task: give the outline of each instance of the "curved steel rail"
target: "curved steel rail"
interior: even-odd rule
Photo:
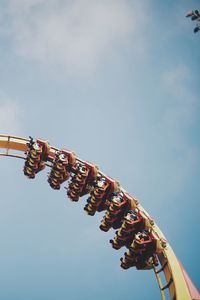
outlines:
[[[197,290],[192,283],[187,274],[180,263],[173,250],[169,244],[166,240],[162,232],[159,228],[153,221],[143,207],[138,203],[137,208],[142,211],[145,215],[149,217],[150,223],[153,230],[156,233],[160,240],[162,245],[162,250],[157,255],[159,260],[160,266],[158,270],[154,265],[154,271],[160,289],[161,295],[162,300],[166,300],[165,291],[167,289],[169,289],[170,297],[171,300],[200,300],[200,295]],[[6,135],[0,135],[0,148],[5,150],[0,153],[0,156],[5,156],[17,158],[21,159],[25,159],[25,153],[28,149],[27,143],[29,142],[29,139],[16,136]],[[54,158],[55,154],[59,149],[54,147],[50,147],[49,157]],[[163,272],[166,280],[166,282],[163,286],[159,273]],[[83,160],[76,158],[77,162],[83,162]],[[47,162],[46,165],[50,167],[52,165]],[[105,176],[106,175],[99,171],[101,175]],[[125,190],[121,188],[122,191],[126,192]]]

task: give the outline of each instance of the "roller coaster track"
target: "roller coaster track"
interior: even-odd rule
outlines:
[[[142,264],[132,263],[135,262],[131,256],[136,250],[134,245],[142,247],[143,244],[137,243],[137,231],[135,234],[135,243],[129,244],[128,255],[121,259],[121,266],[125,268],[132,266],[134,266],[138,269],[153,269],[157,280],[161,295],[161,299],[163,300],[167,299],[166,290],[169,290],[170,298],[172,300],[200,300],[200,295],[173,251],[162,232],[146,211],[140,204],[138,200],[128,194],[124,189],[120,187],[119,183],[107,176],[94,166],[79,158],[72,152],[66,152],[68,154],[74,159],[73,166],[70,170],[69,175],[70,176],[72,181],[77,172],[77,166],[92,168],[91,170],[97,170],[98,178],[105,178],[116,190],[118,195],[121,195],[126,198],[128,204],[129,210],[134,211],[142,217],[142,221],[144,221],[146,232],[151,235],[155,245],[153,254],[149,256],[145,246],[139,250],[140,256],[140,263],[142,260]],[[0,153],[0,156],[4,156],[22,159],[26,161],[30,158],[30,147],[31,143],[29,139],[16,136],[6,135],[0,135],[0,148],[4,151]],[[53,164],[60,153],[62,153],[62,150],[51,146],[46,141],[38,140],[32,140],[32,144],[37,142],[41,145],[48,145],[45,158],[43,157],[42,167],[38,171],[42,170],[46,166],[51,168],[51,172],[53,172]],[[102,210],[107,210],[107,219],[104,218],[103,224],[101,229],[107,232],[108,228],[104,226],[110,224],[110,228],[112,227],[113,223],[105,222],[112,213],[110,200],[106,199]],[[86,194],[94,195],[94,185],[96,181],[94,181],[85,193]],[[160,273],[164,273],[165,283],[161,281]],[[86,206],[86,211],[92,215],[95,213],[90,213],[88,206],[91,207],[88,203]],[[51,186],[57,189],[53,184],[50,177],[49,181]],[[65,177],[61,183],[68,180],[69,177]],[[118,218],[123,219],[123,214],[118,215]],[[118,227],[124,226],[122,220]],[[28,163],[28,172],[30,171],[30,163]],[[33,179],[35,175],[31,178],[29,172],[28,177]],[[143,255],[147,255],[145,259],[143,259]],[[25,167],[24,168],[24,173],[26,173]],[[89,199],[91,200],[91,195]]]

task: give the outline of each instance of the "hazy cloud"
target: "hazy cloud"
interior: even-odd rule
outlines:
[[[15,51],[19,54],[28,59],[33,59],[43,64],[49,64],[62,66],[72,72],[78,70],[84,71],[93,69],[107,57],[114,55],[127,43],[132,35],[137,36],[137,29],[144,26],[146,15],[144,8],[141,4],[124,0],[109,0],[95,1],[87,0],[83,1],[79,0],[70,1],[48,0],[17,0],[13,1],[9,0],[6,7],[7,16],[9,32],[14,43]],[[144,16],[141,21],[140,15]]]
[[[21,110],[19,105],[15,102],[11,100],[6,97],[0,92],[0,124],[1,134],[19,134],[19,131],[20,133],[22,129],[21,114]]]
[[[197,161],[199,155],[198,150],[191,143],[188,136],[188,131],[191,131],[191,127],[196,117],[197,103],[197,99],[192,89],[192,84],[191,84],[193,77],[191,72],[188,66],[182,65],[180,66],[175,66],[165,71],[162,78],[164,90],[168,99],[163,112],[161,124],[162,136],[163,143],[169,151],[171,148],[171,156],[173,153],[173,166],[174,172],[170,174],[171,180],[176,188],[176,189],[183,185],[193,170]]]
[[[172,68],[166,71],[163,75],[163,81],[164,85],[167,89],[170,94],[178,99],[188,102],[194,101],[194,97],[192,91],[192,90],[189,86],[191,82],[192,78],[192,73],[188,66],[184,65],[180,65]]]
[[[196,108],[197,99],[194,90],[193,92],[191,81],[192,83],[193,76],[188,66],[183,65],[181,66],[175,66],[166,71],[163,75],[163,86],[167,96],[168,97],[169,107],[165,112],[165,118],[171,122],[169,122],[175,130],[178,129],[182,129],[186,126],[190,126],[193,121],[194,116]],[[185,132],[182,132],[183,137]]]

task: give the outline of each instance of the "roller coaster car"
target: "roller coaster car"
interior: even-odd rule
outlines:
[[[110,228],[112,228],[116,229],[120,227],[122,223],[122,220],[124,216],[130,207],[129,199],[128,199],[126,194],[121,191],[113,193],[113,194],[110,200],[110,204],[106,213],[100,225],[100,229],[107,232]]]
[[[65,181],[69,179],[70,175],[71,168],[73,167],[76,161],[76,157],[74,153],[71,151],[62,149],[62,150],[57,152],[54,157],[53,160],[51,171],[48,177],[48,181],[50,185],[52,188],[57,190],[60,189],[60,185]]]
[[[136,233],[140,230],[142,230],[145,226],[145,220],[146,216],[144,216],[143,212],[139,210],[137,208],[133,210],[129,210],[126,216],[124,217],[123,222],[120,228],[116,233],[114,240],[110,240],[111,243],[113,248],[117,250],[121,248],[123,246],[129,247],[132,242],[133,239],[135,234]]]
[[[157,244],[158,238],[156,234],[150,229],[148,230],[144,230],[135,234],[135,237],[132,243],[129,248],[129,251],[125,254],[124,258],[121,258],[121,267],[125,269],[135,266],[138,269],[151,269],[153,266],[153,264],[157,265],[158,263],[156,253],[160,251],[157,248]]]
[[[153,268],[154,266],[158,266],[158,258],[156,254],[153,254],[153,255],[149,257],[141,256],[136,256],[138,255],[133,256],[129,253],[131,252],[128,252],[124,254],[124,258],[122,258],[120,259],[121,263],[121,267],[124,269],[127,269],[131,267],[136,267],[136,269],[141,270],[149,270]]]
[[[143,231],[136,233],[133,241],[129,248],[130,250],[137,251],[147,251],[149,249],[155,248],[156,244],[155,243],[155,239],[151,230],[147,229],[144,229]]]
[[[163,249],[163,241],[161,241],[156,232],[151,228],[149,228],[135,234],[135,237],[132,243],[129,248],[130,250],[148,253],[149,252],[155,253],[154,252],[158,253],[162,251]]]
[[[61,149],[61,154],[62,154],[66,157],[67,157],[68,162],[67,169],[68,171],[72,171],[71,170],[76,163],[76,155],[73,151],[64,149]]]
[[[109,200],[112,194],[115,192],[119,191],[119,183],[111,178],[106,176],[98,175],[93,188],[87,201],[88,203],[84,208],[84,209],[89,215],[93,215],[97,212],[96,211],[100,212],[108,208],[110,204]]]
[[[128,201],[126,195],[122,192],[115,192],[112,197],[110,201],[109,210],[113,215],[117,215],[121,212],[124,207],[128,205]]]
[[[28,148],[27,152],[26,153],[27,155],[24,168],[24,175],[25,175],[29,178],[35,178],[35,176],[37,173],[45,168],[45,162],[47,161],[50,148],[48,142],[38,139],[34,142],[32,138],[30,138],[30,142],[27,144]]]
[[[90,164],[91,163],[84,161],[86,162],[78,162],[75,167],[73,171],[75,174],[71,177],[71,181],[67,189],[67,194],[69,198],[73,201],[78,201],[80,197],[90,192],[95,181],[97,177],[98,172],[98,168],[94,165]]]
[[[67,157],[63,154],[59,152],[57,152],[55,157],[53,163],[51,170],[51,171],[48,177],[48,181],[51,187],[56,190],[60,189],[60,186],[63,181],[68,179],[69,175],[67,174],[69,174],[66,170],[66,166],[68,165],[68,161]]]
[[[159,264],[158,258],[156,254],[153,254],[153,255],[146,259],[144,258],[146,257],[139,257],[139,258],[136,263],[135,267],[139,270],[149,270],[153,268],[153,266],[158,266]]]

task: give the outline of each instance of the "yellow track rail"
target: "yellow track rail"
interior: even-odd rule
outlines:
[[[158,258],[160,263],[160,268],[158,271],[154,266],[154,270],[160,290],[162,300],[166,300],[165,294],[165,290],[169,288],[170,296],[170,300],[190,300],[194,298],[191,295],[183,273],[183,270],[176,256],[168,242],[164,242],[166,241],[165,237],[162,232],[156,224],[152,221],[152,227],[154,231],[158,236],[163,243],[163,247],[162,251],[158,254]],[[0,153],[0,156],[6,156],[18,158],[25,159],[25,155],[24,153],[28,148],[27,144],[30,140],[28,139],[16,136],[4,135],[0,135],[0,148],[5,150]],[[159,274],[163,271],[166,281],[165,285],[162,284]],[[50,156],[54,157],[55,153],[58,149],[51,146],[50,151]],[[149,215],[139,203],[138,208],[142,211],[149,217]],[[82,159],[77,158],[78,161],[82,162]],[[100,174],[104,175],[101,171]],[[48,162],[46,165],[49,166]]]

